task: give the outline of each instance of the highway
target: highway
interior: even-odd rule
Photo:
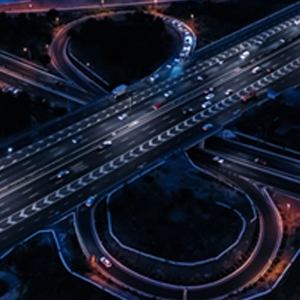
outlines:
[[[181,151],[220,130],[223,126],[260,101],[265,99],[267,89],[280,90],[296,83],[299,73],[300,61],[299,52],[300,42],[297,38],[300,33],[300,27],[293,25],[290,20],[288,25],[268,30],[268,38],[264,45],[257,45],[253,40],[240,43],[221,54],[203,61],[197,58],[187,67],[181,62],[165,73],[167,77],[154,84],[144,80],[135,92],[128,98],[114,104],[44,138],[32,145],[27,146],[10,155],[1,159],[0,164],[0,203],[1,209],[0,232],[1,250],[4,250],[26,237],[29,233],[41,228],[82,202],[91,194],[99,192],[103,196],[148,166],[169,156],[177,149]],[[245,278],[240,273],[238,278],[234,280],[235,288],[244,283],[253,275],[259,272],[262,261],[267,261],[278,236],[270,234],[264,239],[263,252],[258,258],[257,264],[251,264],[245,268]],[[277,231],[274,214],[270,213],[270,208],[258,192],[249,187],[247,183],[239,181],[242,188],[260,200],[256,204],[267,219],[266,230]],[[226,282],[219,285],[217,290],[213,287],[201,291],[201,298],[197,290],[188,292],[190,299],[204,299],[213,293],[221,294],[227,292],[233,283]],[[206,108],[201,107],[205,99],[204,90],[209,87],[213,87],[215,96],[211,99],[212,105]],[[241,102],[240,97],[252,89],[256,90],[257,99],[245,104]],[[112,141],[112,147],[97,152],[98,145],[107,139]],[[246,49],[252,54],[244,63],[239,57],[240,53]],[[56,174],[63,170],[71,171],[68,176],[58,179]],[[210,131],[204,132],[201,126],[211,122],[214,126]],[[117,116],[125,111],[130,116],[123,121],[118,121]],[[163,93],[171,88],[175,94],[166,100]],[[81,134],[83,138],[78,144],[72,144],[71,139]],[[250,71],[257,65],[262,66],[262,71],[254,75]],[[229,165],[238,172],[251,172],[243,167]],[[194,108],[190,114],[183,114],[182,109],[187,106]],[[197,75],[205,74],[206,78],[202,82],[197,81]],[[233,94],[228,97],[223,94],[229,88],[233,89]],[[161,108],[153,110],[152,105],[162,102]],[[97,86],[86,81],[86,89]],[[218,59],[225,59],[224,65],[218,65]],[[273,72],[267,74],[266,68],[272,68]],[[65,41],[61,40],[60,47],[65,47]],[[75,95],[84,91],[74,90]],[[17,64],[9,68],[19,68]],[[279,185],[278,179],[272,182]],[[180,296],[177,290],[175,298]],[[279,42],[284,37],[285,43]],[[225,176],[232,176],[227,171]]]

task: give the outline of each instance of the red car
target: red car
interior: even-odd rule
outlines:
[[[153,107],[154,111],[155,110],[162,106],[162,104],[163,103],[160,102],[156,103]]]

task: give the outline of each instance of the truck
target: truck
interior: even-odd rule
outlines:
[[[276,100],[277,99],[279,95],[276,91],[272,90],[269,89],[267,95],[268,98],[274,100]]]
[[[127,85],[123,84],[122,84],[118,86],[112,90],[112,94],[114,99],[116,99],[121,96],[125,94],[127,90]]]
[[[245,96],[243,96],[240,98],[243,103],[245,103],[249,101],[250,100],[254,99],[256,96],[256,94],[254,90],[250,90]]]

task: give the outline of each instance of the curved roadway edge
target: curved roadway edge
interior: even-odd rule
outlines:
[[[247,194],[252,199],[260,213],[264,231],[261,236],[260,245],[257,249],[257,253],[251,259],[251,263],[245,264],[240,271],[223,281],[219,281],[217,287],[215,284],[208,286],[204,285],[200,286],[186,287],[188,291],[188,298],[197,300],[204,299],[208,299],[221,298],[235,290],[240,290],[252,283],[253,278],[257,278],[266,268],[269,264],[269,259],[277,249],[278,241],[281,237],[280,232],[280,228],[281,224],[278,224],[278,218],[273,206],[269,202],[250,182],[246,181],[239,177],[231,176],[230,180]],[[106,270],[112,280],[119,283],[123,287],[127,287],[146,294],[151,294],[162,299],[182,299],[183,287],[181,286],[176,287],[152,280],[146,278],[121,265],[112,258],[113,264],[111,268]],[[104,255],[110,257],[101,243],[99,244],[98,237],[94,229],[93,210],[85,209],[87,210],[77,211],[77,232],[80,243],[85,250],[85,254],[88,258],[94,255],[97,257]],[[193,153],[193,159],[197,159],[197,153]]]
[[[86,90],[94,93],[100,97],[106,95],[109,84],[104,79],[100,77],[84,64],[77,59],[70,51],[69,42],[68,31],[72,28],[76,26],[90,18],[95,18],[97,19],[109,16],[121,16],[130,12],[131,11],[126,11],[112,12],[86,16],[69,23],[62,28],[54,38],[49,48],[49,54],[51,58],[51,63],[61,75],[77,84]],[[170,22],[173,20],[177,20],[177,23],[181,25],[192,37],[192,48],[188,56],[192,55],[196,47],[196,36],[192,29],[184,23],[178,20],[170,17],[165,16],[159,13],[155,13],[154,16],[164,18]],[[170,25],[180,36],[182,31],[170,23]],[[164,65],[163,65],[155,71],[155,73],[160,71]],[[146,77],[140,80],[148,78]]]

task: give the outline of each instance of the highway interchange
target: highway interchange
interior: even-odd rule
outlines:
[[[214,56],[203,60],[196,55],[188,60],[173,65],[172,69],[163,68],[161,79],[154,84],[145,79],[130,89],[129,96],[118,102],[114,102],[110,95],[106,96],[108,106],[81,119],[51,134],[0,159],[0,173],[1,208],[0,232],[1,250],[5,250],[37,230],[46,226],[87,199],[89,195],[98,193],[101,198],[145,169],[165,159],[175,151],[182,151],[221,130],[223,126],[260,101],[264,100],[268,89],[282,90],[296,84],[300,66],[299,43],[300,26],[294,24],[295,17],[266,29],[260,35],[267,40],[261,45],[257,44],[257,37],[242,41]],[[47,73],[45,70],[29,66],[22,61],[12,60],[7,54],[0,55],[1,64],[0,79],[29,85],[64,99],[68,98],[71,103],[85,104],[105,95],[103,89],[81,75],[77,78],[73,68],[62,53],[66,47],[66,31],[62,31],[51,47],[55,66],[64,66],[63,76],[73,75],[69,81]],[[230,178],[234,172],[299,194],[297,183],[287,178],[286,182],[274,175],[268,174],[268,179],[257,165],[243,163],[234,159],[240,152],[236,145],[224,145],[225,142],[217,141],[222,144],[222,154],[226,156],[224,166],[231,171],[223,174]],[[219,283],[217,291],[214,286],[190,290],[189,295],[190,299],[205,299],[220,296],[244,284],[261,269],[261,264],[251,264],[230,281]],[[273,232],[277,225],[276,217],[270,211],[270,205],[242,179],[234,179],[247,193],[257,199],[258,209],[267,216],[269,224],[265,228]],[[154,291],[149,282],[145,283],[124,275],[122,268],[115,266],[109,270],[112,276],[120,277],[138,289],[150,290]],[[263,241],[264,254],[257,258],[263,262],[268,260],[276,244],[278,236],[270,234]],[[158,285],[155,289],[158,295],[180,299],[182,295],[182,289],[171,288],[172,292]],[[213,87],[215,96],[210,107],[206,108],[201,107],[205,99],[204,89]],[[255,90],[258,99],[245,104],[239,98],[250,90]],[[102,151],[97,151],[97,147],[106,140],[112,140],[112,145]],[[297,174],[292,161],[281,172]],[[246,50],[250,51],[250,57],[245,61],[240,60],[240,54]],[[130,116],[123,121],[118,121],[117,116],[124,111]],[[205,133],[201,127],[209,122],[215,126]],[[63,170],[67,170],[71,173],[63,178],[57,178],[57,174]],[[165,99],[164,92],[171,89],[174,93],[170,99]],[[262,66],[262,71],[257,74],[251,74],[252,69],[257,66]],[[183,114],[182,109],[187,106],[192,107],[193,111],[188,114]],[[82,134],[82,140],[75,145],[71,139]],[[223,94],[228,89],[233,89],[233,94],[228,97]],[[274,168],[280,168],[281,164],[274,157]],[[161,107],[154,111],[152,107],[159,102],[163,103]],[[205,74],[204,81],[198,81],[197,76]],[[202,158],[210,169],[212,164],[205,162],[205,153]],[[210,151],[218,152],[212,143]],[[57,81],[64,81],[63,86],[58,86]],[[267,68],[272,68],[273,72],[267,73]],[[221,65],[217,62],[221,59],[225,62]],[[256,151],[251,158],[258,156]],[[92,93],[86,92],[92,87]],[[100,252],[94,248],[94,253]]]

